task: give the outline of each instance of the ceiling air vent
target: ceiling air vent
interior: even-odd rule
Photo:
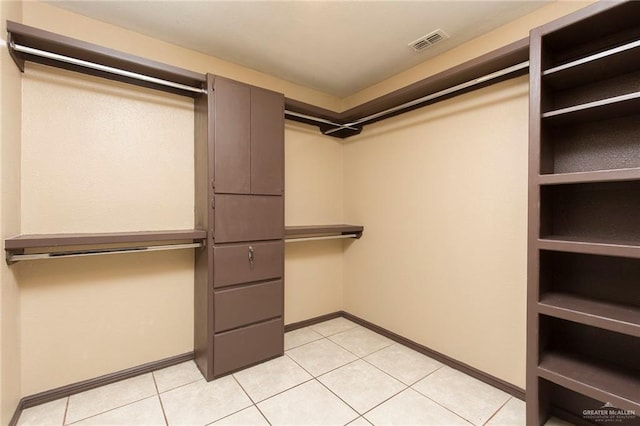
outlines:
[[[408,44],[414,51],[419,52],[440,42],[450,37],[442,30],[438,29]]]

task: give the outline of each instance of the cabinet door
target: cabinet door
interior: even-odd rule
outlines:
[[[282,195],[284,186],[284,96],[278,93],[254,87],[251,91],[251,190],[252,194]]]
[[[214,240],[216,244],[223,243],[270,240],[276,240],[284,238],[284,208],[282,196],[233,195],[221,194],[215,196],[215,206],[214,213],[215,227]]]
[[[251,169],[251,145],[250,141],[251,129],[251,90],[249,86],[222,78],[216,77],[214,84],[215,108],[215,139],[214,166],[215,192],[220,193],[226,193],[249,194],[251,189],[250,173]]]

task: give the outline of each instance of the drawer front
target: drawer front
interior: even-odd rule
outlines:
[[[219,243],[284,239],[284,213],[283,196],[232,195],[218,194],[215,197],[214,209],[215,225],[214,242]]]
[[[283,277],[283,267],[284,245],[283,241],[264,242],[219,246],[214,246],[214,287],[218,288],[230,285]],[[253,263],[249,260],[252,255]]]
[[[214,300],[215,332],[220,332],[231,329],[277,317],[283,317],[283,285],[282,280],[278,280],[239,288],[232,288],[215,292]]]
[[[284,350],[284,330],[283,321],[281,318],[223,333],[214,336],[214,375],[219,376],[283,354]]]

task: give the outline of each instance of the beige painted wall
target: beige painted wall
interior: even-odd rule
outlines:
[[[187,98],[28,63],[23,79],[22,186],[22,233],[106,232],[193,228],[193,102]],[[22,391],[26,395],[190,351],[193,347],[193,252],[187,250],[159,253],[35,261],[21,264],[20,279],[22,322]]]
[[[323,137],[317,129],[310,126],[287,122],[285,128],[285,220],[287,225],[301,225],[342,223],[343,213],[342,197],[343,185],[342,163],[343,145],[338,139]],[[285,246],[285,323],[291,323],[341,310],[343,305],[342,296],[342,270],[343,266],[341,241],[312,241],[288,243]]]
[[[345,310],[467,364],[524,388],[525,352],[527,142],[528,79],[520,77],[415,111],[368,127],[362,135],[348,140],[344,147],[345,215],[346,221],[365,225],[364,237],[347,248],[344,260],[344,302]]]
[[[0,239],[17,234],[20,229],[20,135],[21,124],[20,115],[21,103],[20,72],[10,58],[4,39],[0,43]],[[0,261],[0,424],[7,425],[21,396],[20,307],[19,290],[15,274],[15,268],[9,267],[4,261]],[[0,26],[2,34],[6,33],[6,19],[20,20],[22,11],[20,2],[0,1]]]

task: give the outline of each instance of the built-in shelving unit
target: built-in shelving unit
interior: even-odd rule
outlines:
[[[349,238],[353,238],[357,239],[361,238],[364,228],[364,226],[340,224],[335,225],[318,225],[296,226],[285,226],[285,241],[289,242],[298,241],[321,240],[326,239]]]
[[[527,425],[543,425],[552,414],[578,424],[599,424],[608,420],[590,417],[584,413],[604,406],[640,412],[640,255],[640,69],[640,1],[598,3],[532,31],[530,42],[530,140],[527,402]],[[632,416],[628,424],[637,424],[640,419]]]

